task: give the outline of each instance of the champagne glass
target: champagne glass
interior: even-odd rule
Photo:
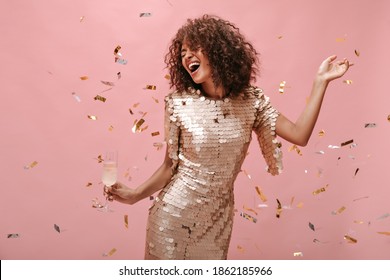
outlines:
[[[104,159],[103,164],[102,178],[101,179],[104,186],[110,187],[115,184],[117,180],[118,168],[118,156],[116,151],[115,151],[106,152]],[[105,212],[109,212],[110,211],[108,201],[108,196],[106,196],[106,201],[105,206],[101,209]]]

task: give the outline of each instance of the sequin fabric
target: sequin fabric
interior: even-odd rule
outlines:
[[[282,168],[280,144],[276,138],[275,125],[279,112],[271,106],[268,97],[263,94],[261,89],[251,86],[243,96],[214,100],[206,97],[193,89],[181,93],[175,92],[168,95],[165,99],[165,133],[169,156],[172,160],[172,179],[160,192],[149,211],[146,241],[145,259],[226,259],[231,236],[234,212],[234,203],[233,184],[240,171],[252,137],[252,130],[256,134],[269,172],[273,175],[279,174]]]

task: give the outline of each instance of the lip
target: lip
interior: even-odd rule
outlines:
[[[200,61],[198,60],[191,60],[193,61],[189,61],[186,65],[187,70],[188,72],[191,76],[192,77],[196,75],[200,68]],[[193,63],[195,62],[199,63],[199,67],[197,68],[198,69],[192,72],[191,71],[189,66]]]

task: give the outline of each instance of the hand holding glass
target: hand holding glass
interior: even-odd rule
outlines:
[[[108,154],[107,152],[103,162],[102,183],[106,186],[110,187],[116,183],[117,179],[118,168],[117,167],[117,153],[115,152],[109,152]],[[108,204],[107,199],[108,201],[108,196],[106,196],[106,203],[103,209],[108,212]]]

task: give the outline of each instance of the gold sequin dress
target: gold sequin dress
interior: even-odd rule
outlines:
[[[280,145],[276,138],[275,125],[279,113],[271,105],[268,98],[263,94],[261,89],[251,86],[242,96],[226,98],[222,100],[213,100],[192,89],[182,93],[176,92],[170,94],[166,97],[165,132],[169,156],[173,161],[171,181],[161,191],[149,211],[146,239],[145,259],[226,259],[233,225],[234,205],[233,185],[246,155],[252,136],[252,130],[256,133],[264,157],[268,166],[268,171],[273,175],[280,174],[282,167]]]

